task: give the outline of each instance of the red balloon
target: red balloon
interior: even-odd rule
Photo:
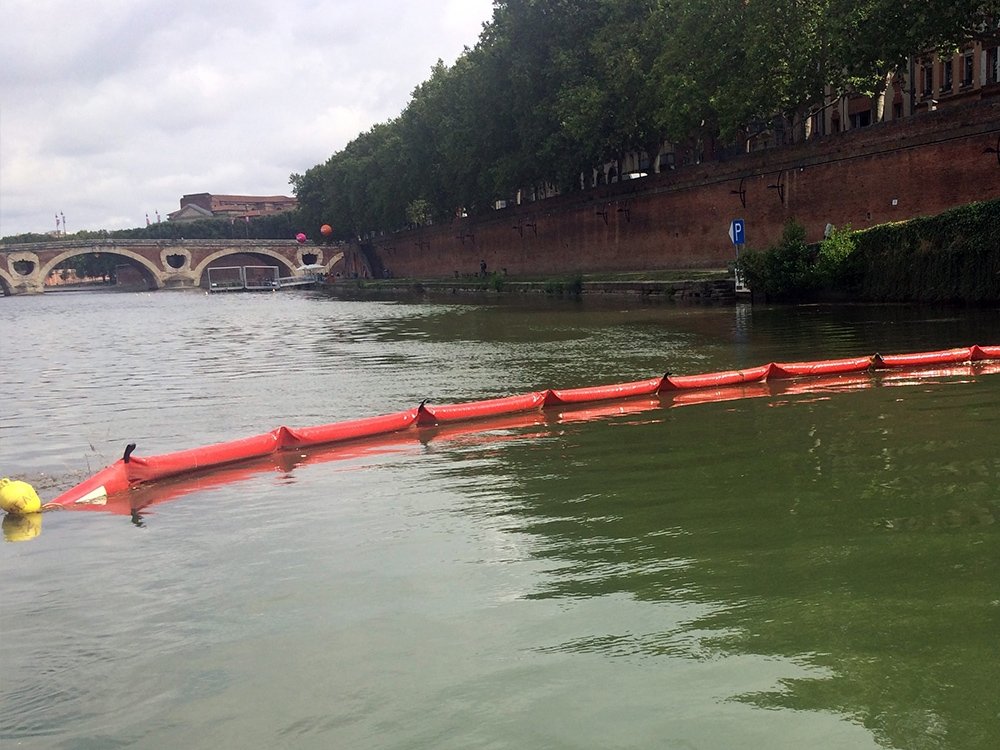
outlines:
[[[302,234],[301,232],[296,235],[296,239],[300,244],[303,243],[307,240],[307,236],[303,233]]]
[[[334,229],[328,224],[324,224],[320,229],[321,233],[325,236],[331,235]]]

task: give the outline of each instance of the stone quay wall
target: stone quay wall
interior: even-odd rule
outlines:
[[[732,159],[688,166],[662,173],[494,211],[488,216],[461,218],[451,222],[376,237],[356,248],[372,275],[417,278],[452,278],[479,274],[484,261],[488,274],[496,271],[522,277],[667,269],[724,268],[735,259],[735,249],[727,234],[732,219],[744,219],[748,246],[761,249],[778,240],[789,218],[804,225],[809,241],[820,241],[828,224],[856,229],[933,214],[974,201],[1000,197],[1000,101],[983,100],[963,107],[926,113],[844,133],[817,138],[796,145],[750,153]]]

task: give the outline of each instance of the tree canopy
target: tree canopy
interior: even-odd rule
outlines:
[[[953,49],[971,38],[996,30],[1000,0],[495,0],[493,16],[476,42],[450,67],[438,61],[399,117],[371,128],[321,164],[291,178],[306,226],[333,225],[338,238],[366,236],[467,213],[480,213],[521,190],[572,190],[585,187],[596,166],[621,159],[628,152],[646,152],[655,171],[659,145],[706,139],[735,144],[751,124],[782,116],[798,123],[824,100],[828,85],[834,93],[880,94],[910,55]]]

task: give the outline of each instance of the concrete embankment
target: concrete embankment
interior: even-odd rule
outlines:
[[[326,285],[326,290],[335,295],[353,296],[382,295],[526,295],[533,294],[568,297],[580,296],[591,297],[618,295],[639,297],[667,301],[733,302],[736,298],[733,278],[728,271],[697,271],[692,278],[635,278],[635,275],[536,279],[515,279],[496,274],[484,277],[470,276],[447,279],[361,279],[337,280]]]

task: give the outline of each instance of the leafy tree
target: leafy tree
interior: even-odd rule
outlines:
[[[427,224],[431,218],[430,203],[423,199],[416,199],[407,206],[406,212],[408,221],[412,224],[417,225]]]
[[[756,101],[759,91],[752,83],[753,72],[748,69],[749,60],[746,48],[741,42],[746,22],[746,9],[743,4],[714,0],[690,0],[668,10],[668,36],[654,65],[659,105],[658,122],[672,141],[683,142],[693,134],[706,128],[732,138],[743,123],[771,111]]]
[[[567,157],[564,161],[564,183],[600,163],[619,159],[628,151],[646,152],[654,161],[665,138],[665,131],[657,116],[657,88],[651,73],[662,38],[662,28],[655,23],[664,17],[663,3],[655,0],[607,0],[596,4],[594,16],[583,19],[588,29],[574,47],[561,50],[557,59],[564,69],[563,81],[556,94],[555,105],[566,144]]]
[[[23,234],[7,236],[0,238],[0,242],[7,244],[22,244],[42,242],[48,242],[53,240],[52,236],[36,233],[23,233]]]
[[[119,258],[113,254],[103,253],[88,253],[68,259],[66,265],[75,270],[77,277],[82,279],[89,278],[96,278],[107,281],[113,278],[115,269],[119,262]]]
[[[564,191],[580,187],[580,175],[632,151],[647,152],[656,170],[658,150],[665,140],[687,146],[718,140],[740,146],[748,132],[790,120],[795,138],[803,134],[806,118],[829,92],[882,93],[908,56],[923,50],[946,49],[972,37],[995,33],[1000,0],[627,0],[495,0],[493,16],[474,47],[465,51],[451,68],[438,61],[400,116],[363,133],[322,164],[291,178],[306,226],[330,223],[341,238],[395,230],[408,222],[407,208],[425,200],[429,217],[442,222],[463,210],[478,213],[521,190],[553,185]]]
[[[779,114],[801,122],[810,104],[820,100],[830,76],[830,30],[826,21],[830,0],[777,0],[767,3],[732,0],[690,0],[670,6],[667,24],[671,34],[655,64],[660,89],[660,119],[674,141],[680,141],[698,129],[731,140],[752,123],[766,124]]]
[[[833,228],[825,239],[820,243],[817,259],[817,272],[821,284],[827,287],[844,287],[850,283],[847,277],[851,257],[856,248],[856,241],[855,234],[849,225],[838,228]]]

